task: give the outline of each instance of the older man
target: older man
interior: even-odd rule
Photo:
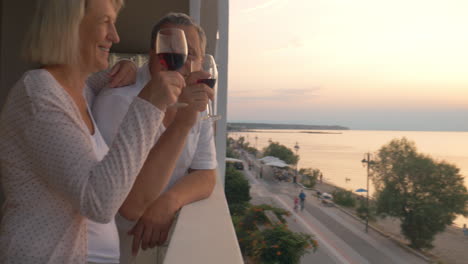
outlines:
[[[204,109],[208,98],[213,96],[212,90],[204,84],[200,84],[197,80],[209,77],[206,73],[200,72],[191,73],[190,64],[194,61],[201,61],[205,51],[206,38],[203,30],[197,25],[187,15],[178,13],[170,13],[164,17],[153,27],[151,39],[151,46],[149,63],[138,69],[136,83],[131,86],[120,88],[104,90],[96,99],[93,106],[93,114],[103,136],[110,146],[121,121],[133,99],[149,80],[152,72],[162,70],[162,66],[155,53],[155,41],[158,31],[163,28],[179,28],[185,31],[188,47],[188,58],[186,63],[179,72],[186,78],[187,85],[178,101],[188,102],[189,106],[181,108],[173,107],[167,109],[163,122],[164,126],[160,131],[159,138],[154,149],[160,157],[158,161],[151,164],[145,164],[130,193],[121,208],[117,217],[117,223],[119,227],[121,255],[121,264],[131,263],[130,249],[135,256],[140,248],[145,249],[164,243],[167,239],[169,230],[176,214],[180,208],[187,204],[209,197],[214,187],[216,179],[215,169],[217,165],[214,144],[212,122],[200,120],[200,111]],[[161,174],[161,184],[157,186],[148,186],[145,182],[145,177],[154,173]],[[164,179],[170,179],[167,187]]]

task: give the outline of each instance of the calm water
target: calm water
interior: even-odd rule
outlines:
[[[323,172],[325,180],[350,190],[355,190],[359,188],[366,188],[366,171],[361,162],[366,152],[374,153],[383,145],[395,138],[405,137],[415,142],[419,152],[430,155],[437,160],[445,160],[457,166],[465,177],[465,185],[468,186],[468,132],[432,132],[398,131],[341,131],[336,134],[322,134],[300,133],[306,130],[259,130],[255,132],[232,132],[229,136],[237,138],[243,135],[250,144],[260,149],[268,145],[268,140],[277,141],[292,149],[297,141],[300,147],[298,154],[300,155],[299,168],[318,168]],[[464,223],[468,224],[468,218],[459,217],[455,222],[459,227]],[[370,190],[372,194],[372,181]],[[330,133],[337,133],[335,130]]]

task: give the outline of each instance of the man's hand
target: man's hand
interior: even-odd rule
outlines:
[[[165,193],[158,198],[150,207],[148,207],[133,229],[128,234],[133,235],[132,254],[136,256],[140,247],[144,250],[155,247],[157,245],[162,245],[167,240],[168,234],[175,216],[180,207],[176,199],[169,194]]]
[[[209,99],[213,97],[214,95],[213,89],[212,89],[203,83],[197,83],[198,80],[203,79],[209,78],[209,74],[204,72],[195,72],[190,74],[189,78],[186,79],[187,86],[183,88],[182,92],[178,99],[178,102],[187,104],[187,107],[182,107],[177,109],[177,113],[174,121],[178,124],[182,124],[185,126],[192,127],[196,123],[199,112],[205,111]]]
[[[133,84],[136,82],[137,68],[135,64],[132,61],[128,60],[122,60],[117,63],[114,66],[111,70],[109,74],[109,75],[111,79],[109,85],[110,89],[111,88],[121,87]]]
[[[192,89],[187,89],[187,93],[182,93],[179,101],[187,101],[188,104],[192,103],[198,111],[202,112],[205,111],[206,105],[209,99],[213,100],[214,95],[214,91],[207,85],[203,83],[199,82],[199,80],[206,79],[210,78],[210,74],[206,72],[200,71],[196,71],[198,72],[193,72],[189,75],[185,81],[187,85],[186,89],[187,88],[192,87]],[[202,109],[200,101],[205,103]]]

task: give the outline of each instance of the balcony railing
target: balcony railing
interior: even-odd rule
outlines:
[[[138,257],[136,264],[181,264],[185,263],[196,264],[240,264],[244,263],[242,257],[233,225],[231,219],[222,184],[219,180],[211,196],[207,199],[187,205],[180,212],[167,248],[161,247],[145,253]]]

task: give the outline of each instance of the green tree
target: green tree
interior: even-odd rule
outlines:
[[[240,158],[240,155],[234,151],[234,150],[231,146],[227,146],[226,149],[226,157],[238,159]]]
[[[273,156],[278,158],[284,161],[288,164],[296,165],[299,160],[299,156],[294,154],[292,150],[285,146],[280,144],[279,142],[270,142],[270,144],[263,150],[264,156]]]
[[[242,215],[249,204],[248,203],[251,199],[250,192],[250,185],[247,179],[245,179],[244,175],[240,172],[231,167],[226,167],[225,188],[225,193],[229,208],[232,215]]]
[[[234,150],[235,144],[236,141],[231,137],[228,137],[226,141],[226,157],[234,158],[239,159],[240,157],[238,153]]]
[[[249,146],[249,142],[247,142],[245,141],[245,137],[241,136],[242,137],[239,137],[237,141],[237,145],[242,148],[247,148]]]
[[[341,205],[347,207],[354,207],[356,203],[356,200],[352,192],[351,191],[343,190],[338,190],[333,192],[333,200],[336,204]]]
[[[302,181],[303,185],[309,188],[313,188],[315,185],[320,174],[321,173],[319,169],[307,168],[302,168],[299,170],[299,174],[303,176]]]
[[[389,215],[400,219],[402,233],[410,242],[410,246],[417,248],[431,248],[435,235],[445,230],[446,226],[451,224],[458,214],[468,215],[468,192],[464,184],[464,179],[456,166],[443,161],[435,161],[429,156],[418,153],[414,142],[404,138],[393,140],[378,151],[375,164],[371,166],[373,179],[376,189],[376,201],[377,213]]]
[[[227,138],[226,142],[227,146],[233,146],[235,144],[235,140],[231,137],[227,137]]]
[[[253,147],[247,146],[245,149],[247,152],[253,154],[253,155],[257,155],[258,151],[255,147]]]

